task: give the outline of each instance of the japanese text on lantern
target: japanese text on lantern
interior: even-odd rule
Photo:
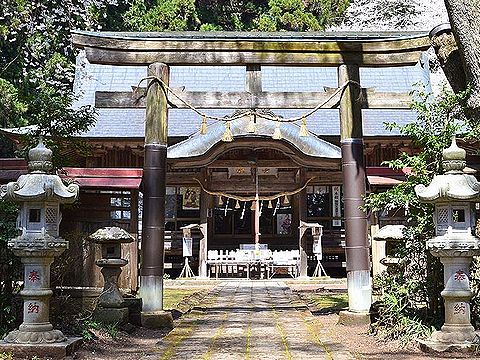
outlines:
[[[460,314],[465,315],[466,313],[466,307],[465,303],[461,302],[454,304],[454,314],[456,315]]]
[[[38,271],[34,270],[30,271],[30,272],[28,276],[28,280],[31,282],[35,282],[39,280],[40,280],[40,275],[39,277]]]
[[[36,303],[29,303],[27,309],[28,313],[39,313],[39,305]]]
[[[454,280],[459,282],[465,280],[467,276],[466,277],[466,273],[461,270],[458,270],[454,275]]]

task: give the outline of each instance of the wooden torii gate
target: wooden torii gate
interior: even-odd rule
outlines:
[[[245,92],[228,92],[174,91],[183,99],[195,107],[206,109],[222,108],[227,109],[305,109],[312,108],[329,99],[336,89],[328,89],[324,92],[262,92],[261,65],[298,66],[333,66],[338,68],[338,85],[348,84],[342,95],[338,94],[324,104],[323,108],[339,108],[345,209],[346,251],[349,311],[355,313],[368,313],[371,303],[370,265],[366,215],[358,208],[364,204],[365,186],[362,125],[362,109],[408,109],[411,99],[407,93],[382,92],[360,87],[359,67],[411,66],[418,62],[422,52],[431,45],[425,33],[381,33],[377,34],[359,33],[237,33],[221,32],[116,33],[86,32],[78,31],[73,33],[73,45],[84,49],[89,63],[100,64],[148,66],[148,76],[156,76],[168,85],[170,65],[229,65],[246,66]],[[168,98],[157,81],[151,81],[145,99],[137,101],[130,92],[96,92],[96,108],[146,108],[145,139],[143,227],[140,292],[143,302],[143,320],[146,325],[162,315],[163,305],[164,213],[167,143],[167,117],[169,104],[178,108],[186,108],[185,104],[172,96]],[[306,269],[305,243],[300,243],[301,268]]]

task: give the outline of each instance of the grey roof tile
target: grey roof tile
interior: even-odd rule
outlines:
[[[77,67],[74,88],[78,98],[74,106],[93,105],[95,91],[130,91],[147,73],[146,67],[97,65],[90,64],[80,55],[77,60]],[[241,66],[171,66],[170,83],[172,87],[185,86],[188,91],[244,91],[245,67]],[[277,67],[267,66],[262,68],[263,91],[320,91],[325,87],[337,87],[336,68],[292,67]],[[98,119],[94,127],[81,135],[87,137],[144,137],[144,109],[98,109]],[[418,65],[414,67],[380,68],[360,68],[361,82],[363,87],[374,87],[379,91],[410,91],[413,84],[419,82],[428,83],[429,75],[428,70]],[[385,130],[384,122],[392,121],[407,123],[415,120],[415,114],[409,110],[363,110],[364,132],[365,136],[387,136],[396,134]],[[169,109],[169,136],[188,136],[198,131],[201,121],[198,115],[187,109]],[[308,118],[308,129],[319,135],[340,135],[338,110],[322,109]],[[307,111],[307,109],[288,110],[284,109],[271,109],[277,114],[286,117],[296,117]],[[226,109],[210,110],[204,110],[208,115],[223,116],[230,114],[231,110]]]

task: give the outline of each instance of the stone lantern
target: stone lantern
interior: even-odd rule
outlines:
[[[61,219],[60,204],[65,203],[72,203],[77,199],[79,191],[78,186],[73,184],[65,186],[59,176],[50,174],[52,167],[52,151],[46,148],[40,139],[39,144],[29,151],[28,174],[20,176],[17,181],[2,186],[0,190],[0,199],[11,200],[20,204],[20,213],[17,220],[17,226],[21,234],[8,242],[8,246],[24,265],[24,288],[20,293],[24,299],[23,316],[23,322],[18,329],[9,333],[4,339],[4,343],[29,344],[54,343],[67,341],[61,330],[54,330],[49,320],[49,300],[52,294],[50,287],[50,267],[55,257],[63,253],[68,247],[68,242],[58,237]]]
[[[445,322],[440,331],[434,332],[429,340],[421,342],[423,350],[447,351],[445,350],[467,348],[478,343],[478,338],[471,323],[470,314],[470,300],[472,296],[469,282],[469,267],[473,256],[480,255],[480,241],[475,235],[475,202],[480,201],[480,184],[473,175],[464,174],[466,151],[457,147],[454,137],[451,146],[443,151],[443,167],[445,174],[435,176],[429,186],[417,185],[414,190],[421,202],[436,204],[434,216],[436,231],[436,236],[427,242],[427,248],[433,256],[439,257],[444,267],[444,289],[441,293],[445,303]]]
[[[101,272],[104,278],[104,288],[98,300],[97,305],[93,314],[95,319],[104,323],[115,323],[120,324],[128,322],[128,309],[118,287],[118,279],[121,273],[121,268],[129,262],[125,259],[121,258],[121,244],[134,241],[133,236],[123,229],[116,227],[106,227],[98,230],[89,236],[89,240],[97,244],[101,244],[102,258],[96,261],[96,265],[101,267]]]

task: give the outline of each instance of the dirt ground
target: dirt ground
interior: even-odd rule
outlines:
[[[383,341],[372,335],[369,335],[367,327],[338,325],[338,316],[335,310],[323,312],[312,308],[312,312],[328,331],[333,341],[341,343],[346,346],[355,359],[385,359],[392,360],[409,359],[413,360],[428,359],[453,359],[480,358],[480,355],[455,353],[429,354],[423,353],[413,343],[410,347],[404,348],[397,343],[390,341]],[[122,360],[139,359],[155,346],[166,334],[160,331],[135,327],[130,334],[120,330],[115,338],[101,331],[93,331],[97,339],[85,343],[70,359],[89,359]],[[308,297],[312,292],[330,294],[335,294],[327,301],[338,301],[337,305],[344,306],[345,292],[345,283],[338,282],[327,284],[302,284],[289,282],[290,288],[309,304]]]

